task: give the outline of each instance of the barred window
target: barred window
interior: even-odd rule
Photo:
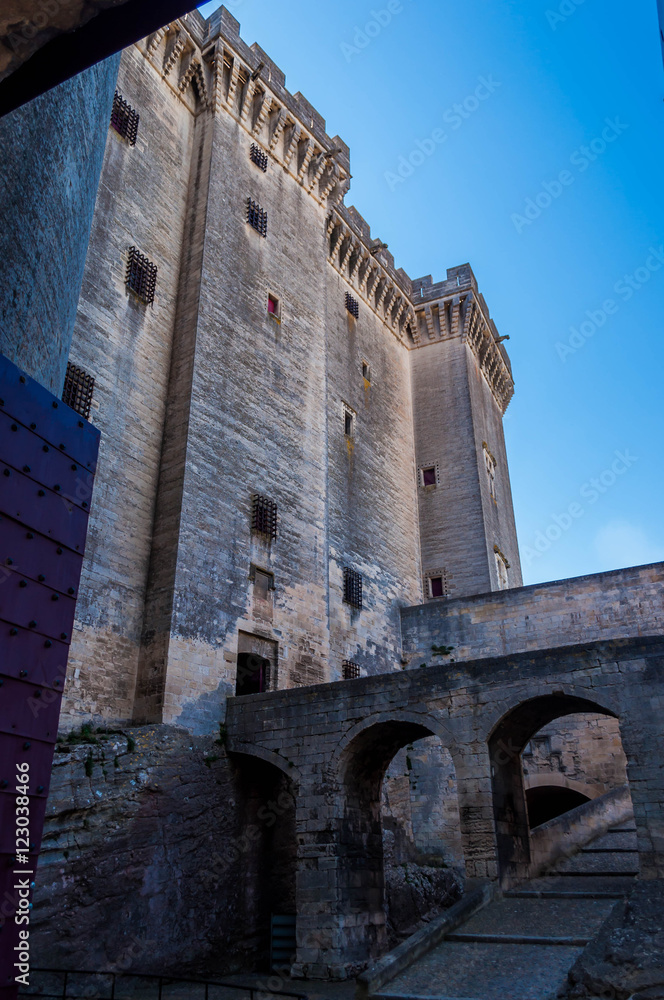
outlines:
[[[252,143],[250,149],[250,160],[259,167],[263,172],[267,172],[268,158],[267,154],[254,143]]]
[[[147,304],[152,305],[154,300],[158,267],[136,249],[133,245],[129,251],[125,283],[127,288],[132,291]]]
[[[263,237],[267,237],[267,222],[268,220],[267,211],[259,207],[260,206],[249,197],[247,200],[247,222]]]
[[[120,135],[127,140],[131,146],[135,146],[140,116],[122,97],[117,90],[114,97],[111,119],[111,127]]]
[[[62,396],[63,402],[75,410],[86,419],[89,418],[95,379],[80,368],[68,361]]]
[[[345,303],[347,311],[355,318],[359,318],[359,303],[357,299],[353,296],[350,293],[346,292],[345,299]]]
[[[252,494],[252,529],[256,532],[272,538],[277,538],[277,518],[278,512],[276,502],[260,494]]]
[[[360,573],[350,568],[344,568],[344,601],[357,609],[362,609],[362,577]]]
[[[360,678],[360,668],[359,664],[353,661],[345,660],[343,662],[343,680],[350,680]]]

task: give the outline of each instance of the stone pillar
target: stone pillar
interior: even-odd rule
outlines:
[[[467,878],[497,879],[498,875],[498,854],[494,813],[490,758],[488,748],[471,744],[467,746],[457,746],[452,752],[457,778],[458,800],[460,825]]]
[[[0,119],[0,147],[3,151],[0,169],[0,256],[3,278],[0,284],[0,352],[56,396],[61,395],[74,325],[120,58],[117,54]]]
[[[664,727],[662,723],[662,713],[664,709],[664,700],[661,696],[635,701],[628,714],[621,715],[621,731],[624,751],[627,758],[627,769],[637,831],[641,878],[649,879],[664,878],[664,771],[660,763],[664,757]]]

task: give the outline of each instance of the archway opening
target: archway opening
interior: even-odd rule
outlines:
[[[390,950],[461,897],[465,881],[465,867],[459,815],[456,773],[451,753],[438,737],[425,737],[400,749],[388,766],[382,784],[381,808],[386,921],[388,944]]]
[[[614,714],[592,701],[561,693],[525,701],[507,713],[493,731],[489,743],[499,873],[503,880],[527,878],[530,874],[532,857],[530,831],[563,815],[595,798],[599,799],[598,812],[602,807],[602,795],[627,785],[626,760],[623,752],[618,721]]]
[[[530,830],[536,828],[558,817],[591,800],[589,797],[576,790],[557,785],[541,785],[526,789],[526,800]]]
[[[436,762],[430,752],[431,745],[441,745],[431,728],[413,721],[394,720],[371,724],[356,736],[346,748],[341,770],[345,793],[345,808],[340,837],[339,878],[340,900],[344,913],[355,915],[353,924],[346,928],[346,946],[349,963],[363,964],[378,957],[388,949],[389,938],[387,924],[385,881],[385,858],[391,871],[399,864],[413,864],[415,859],[432,861],[427,867],[441,871],[446,863],[440,843],[433,849],[436,830],[430,816],[428,832],[423,797],[418,804],[416,794],[411,798],[410,781],[401,783],[401,805],[397,808],[396,800],[399,796],[399,770],[404,766],[408,771],[408,757],[412,769],[417,756],[417,770],[423,777],[427,770],[427,757],[432,785],[436,779]],[[454,879],[447,878],[450,901],[459,896],[454,889]],[[395,862],[395,851],[410,856],[410,862]],[[414,799],[415,826],[419,837],[411,836]],[[385,783],[386,773],[396,756],[395,769]],[[429,836],[428,857],[424,849],[427,831]],[[409,813],[411,830],[407,829]],[[443,782],[439,768],[437,777]]]
[[[276,969],[288,973],[295,958],[297,841],[295,820],[296,786],[281,769],[257,757],[243,754],[232,754],[237,768],[236,789],[241,806],[236,848],[237,858],[236,870],[240,886],[241,911],[238,915],[244,927],[244,948],[254,970],[265,972]]]

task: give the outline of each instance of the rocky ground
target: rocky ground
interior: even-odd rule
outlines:
[[[569,982],[561,995],[569,999],[602,997],[608,1000],[637,1000],[661,1000],[664,996],[664,880],[636,881],[628,898],[617,905],[597,936],[577,960],[569,975]]]

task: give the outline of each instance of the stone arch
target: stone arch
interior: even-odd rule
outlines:
[[[524,787],[526,791],[545,786],[553,786],[577,792],[591,800],[600,796],[603,794],[602,787],[568,778],[564,775],[559,773],[552,772],[541,774],[533,775],[524,778]]]
[[[301,783],[301,776],[297,768],[278,754],[257,744],[239,743],[229,739],[227,749],[232,755],[240,757],[250,757],[258,758],[264,762],[273,766],[284,773],[290,780],[297,790]]]
[[[380,956],[387,948],[381,807],[382,782],[389,763],[402,747],[428,736],[437,736],[445,742],[449,741],[449,732],[429,715],[413,712],[385,713],[373,715],[354,726],[341,740],[331,762],[340,787],[343,809],[339,817],[337,874],[341,912],[355,915],[353,923],[346,928],[346,953],[349,964],[363,964]]]
[[[251,932],[255,959],[259,968],[268,969],[271,958],[289,965],[294,960],[295,948],[288,937],[278,939],[287,948],[283,955],[273,954],[273,922],[276,917],[282,929],[286,928],[295,935],[297,923],[297,812],[300,782],[300,774],[277,754],[259,746],[246,744],[238,748],[229,747],[229,756],[234,768],[235,798],[237,804],[239,833],[235,843],[236,864],[233,872],[237,893],[237,917]]]
[[[578,713],[594,713],[618,718],[616,711],[580,695],[560,691],[522,701],[508,710],[494,726],[488,737],[488,744],[491,767],[493,804],[497,851],[498,871],[502,881],[507,882],[529,877],[531,861],[530,837],[521,754],[527,743],[541,728],[558,718]]]

